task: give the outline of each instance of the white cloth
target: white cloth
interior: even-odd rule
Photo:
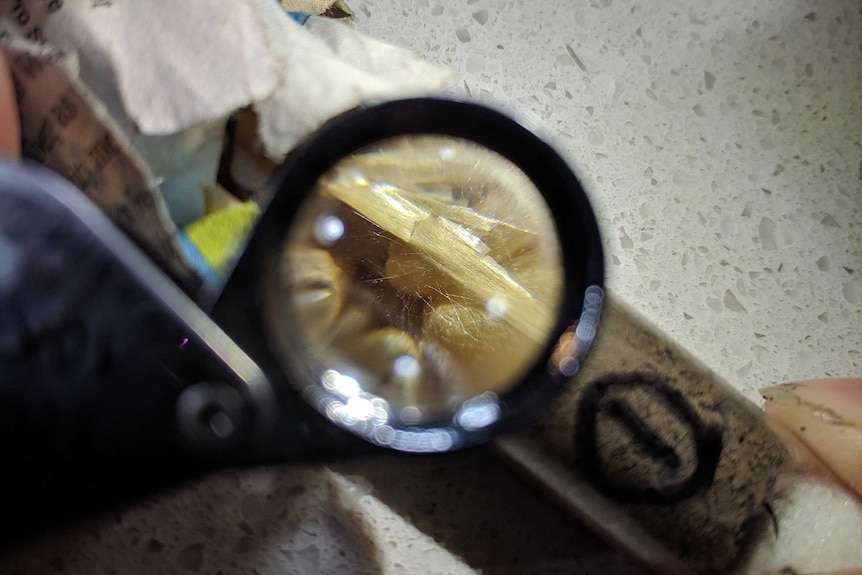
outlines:
[[[276,1],[268,0],[221,1],[217,0],[149,0],[145,2],[67,0],[52,14],[46,7],[49,3],[33,0],[23,0],[20,4],[28,17],[18,19],[12,2],[0,11],[0,28],[26,37],[37,35],[56,45],[73,47],[79,56],[81,78],[106,106],[123,129],[150,135],[176,134],[198,124],[217,121],[239,109],[253,104],[262,116],[261,133],[268,152],[275,157],[282,156],[304,136],[332,116],[369,99],[385,99],[434,91],[449,78],[449,72],[422,60],[409,52],[363,36],[340,22],[311,17],[305,28],[294,21]],[[292,3],[313,10],[319,2],[303,0]]]
[[[220,149],[220,130],[211,130],[238,109],[253,106],[259,116],[259,133],[266,154],[276,162],[326,120],[363,102],[427,93],[446,82],[450,72],[425,62],[411,53],[363,36],[343,23],[313,17],[302,27],[274,0],[182,0],[149,0],[145,2],[110,0],[22,0],[0,4],[0,43],[44,56],[40,67],[53,68],[52,59],[62,59],[62,71],[40,74],[38,89],[22,95],[31,105],[21,105],[23,138],[35,142],[45,138],[40,132],[47,125],[75,146],[53,146],[44,162],[72,181],[81,156],[93,148],[96,137],[108,133],[120,149],[124,170],[114,163],[87,167],[96,171],[92,179],[110,182],[110,191],[92,189],[89,195],[106,210],[124,214],[114,221],[149,247],[162,264],[183,276],[177,250],[171,245],[175,229],[166,215],[156,183],[179,172],[178,160],[191,162],[187,170],[204,174],[194,181],[206,186],[207,173],[216,178],[212,150]],[[65,125],[56,115],[69,89],[77,103],[91,113],[76,116],[77,124]],[[146,202],[115,196],[131,186],[136,190],[147,188],[154,199]],[[293,0],[291,8],[318,11],[320,0]],[[137,222],[134,217],[138,208],[147,212]],[[99,193],[113,195],[108,201],[100,201]],[[143,157],[128,142],[137,142]],[[19,75],[28,72],[19,64]]]

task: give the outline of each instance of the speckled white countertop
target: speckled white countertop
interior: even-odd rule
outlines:
[[[496,2],[489,0],[350,0],[358,29],[453,68],[460,75],[451,92],[504,106],[547,137],[576,167],[597,209],[607,249],[609,287],[754,401],[759,387],[793,379],[862,374],[862,6],[857,0],[734,2],[678,1],[651,3],[610,0],[531,0]],[[460,573],[480,569],[486,573],[624,573],[633,569],[486,451],[440,457],[348,462],[337,469],[352,479],[311,466],[221,474],[0,558],[2,573]]]
[[[617,0],[513,2],[406,0],[355,2],[359,29],[421,53],[460,72],[463,91],[479,99],[501,104],[524,115],[565,154],[577,169],[596,207],[605,236],[609,286],[728,380],[748,390],[791,379],[860,373],[862,341],[862,40],[862,15],[859,2],[623,2]]]

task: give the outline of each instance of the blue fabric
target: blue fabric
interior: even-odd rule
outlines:
[[[206,283],[215,285],[221,283],[222,279],[208,263],[197,248],[184,232],[178,230],[177,238],[180,246],[187,260],[196,272],[197,271]]]
[[[295,21],[301,25],[304,25],[308,18],[309,18],[309,14],[302,12],[288,12],[288,15]]]

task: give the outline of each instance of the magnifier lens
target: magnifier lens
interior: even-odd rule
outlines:
[[[384,140],[342,159],[324,174],[301,209],[284,245],[277,273],[275,307],[270,310],[281,329],[276,339],[284,348],[281,357],[309,375],[309,381],[296,383],[301,387],[315,386],[341,401],[329,406],[343,411],[338,417],[396,419],[408,424],[441,418],[470,398],[489,392],[501,395],[517,384],[547,347],[562,301],[563,261],[555,224],[541,193],[520,169],[497,153],[467,140],[441,136],[402,136]]]

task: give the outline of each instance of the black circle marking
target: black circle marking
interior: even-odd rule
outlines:
[[[648,504],[670,504],[686,499],[708,488],[713,482],[723,446],[722,427],[704,421],[682,393],[674,388],[663,378],[655,374],[634,372],[622,374],[612,374],[590,383],[580,399],[575,428],[575,441],[580,447],[584,470],[602,492],[620,502]],[[599,415],[603,414],[614,420],[629,433],[634,446],[657,464],[676,472],[681,468],[683,459],[637,411],[633,406],[621,398],[610,396],[612,391],[630,391],[638,388],[645,389],[654,396],[690,431],[694,446],[694,469],[685,477],[670,484],[636,486],[622,483],[604,468],[597,440],[597,422]]]

